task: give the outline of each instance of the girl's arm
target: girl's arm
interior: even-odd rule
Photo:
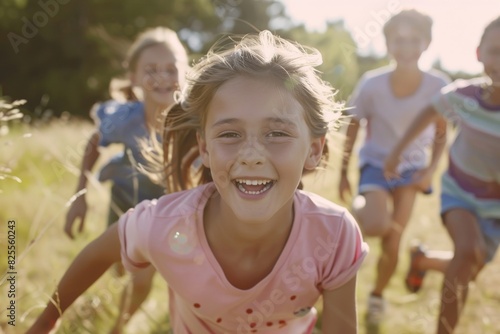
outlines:
[[[444,149],[446,142],[446,120],[435,110],[433,106],[428,106],[417,118],[412,124],[408,130],[389,155],[385,161],[384,172],[385,176],[389,178],[394,178],[397,174],[397,167],[399,164],[399,158],[405,149],[412,141],[416,139],[419,134],[433,122],[436,124],[436,136],[434,140],[431,162],[429,167],[435,168]]]
[[[92,135],[89,140],[85,149],[84,155],[82,160],[81,171],[77,187],[77,193],[86,188],[87,182],[87,174],[90,173],[100,155],[98,148],[98,145],[100,137],[99,132],[95,131]],[[74,238],[73,233],[73,226],[77,218],[80,218],[79,232],[83,230],[87,206],[85,194],[79,196],[72,202],[67,214],[64,230],[67,235],[72,239]]]
[[[342,160],[341,172],[341,176],[339,186],[339,194],[340,198],[344,201],[346,200],[344,193],[346,192],[350,194],[350,185],[347,176],[348,166],[359,128],[359,121],[352,117],[348,126],[346,133],[346,137],[344,143],[344,150]]]
[[[26,334],[40,334],[49,333],[55,325],[57,320],[62,314],[74,301],[78,297],[82,294],[114,263],[120,261],[120,243],[118,233],[117,224],[114,224],[99,237],[86,246],[79,254],[72,263],[62,278],[55,292],[52,297],[52,301],[48,303],[45,309]]]
[[[356,275],[347,282],[347,283],[336,289],[331,291],[325,291],[323,295],[322,331],[325,334],[353,334],[357,333],[357,317],[355,296],[356,286]]]

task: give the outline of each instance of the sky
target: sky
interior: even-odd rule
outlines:
[[[343,19],[346,29],[350,31],[358,47],[359,52],[364,55],[370,54],[385,55],[385,42],[382,32],[382,28],[389,16],[403,9],[413,8],[427,14],[433,18],[433,40],[429,48],[422,57],[420,65],[424,69],[428,69],[438,58],[446,70],[453,71],[463,71],[469,73],[482,73],[482,65],[476,60],[476,48],[485,26],[491,21],[500,15],[500,0],[347,0],[281,0],[285,6],[286,13],[297,23],[303,23],[311,30],[321,31],[325,29],[325,21]]]

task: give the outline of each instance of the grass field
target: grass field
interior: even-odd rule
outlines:
[[[0,179],[0,280],[0,333],[22,333],[33,321],[52,293],[57,282],[76,254],[90,241],[104,231],[107,214],[109,185],[91,182],[88,190],[89,210],[85,232],[72,242],[63,233],[63,224],[67,202],[74,192],[83,150],[92,128],[90,123],[55,121],[39,127],[15,126],[0,137],[0,175],[16,176],[20,179],[20,183],[11,177]],[[366,328],[363,320],[367,296],[372,286],[375,262],[379,249],[376,239],[368,239],[371,250],[358,275],[358,296],[360,333],[433,333],[440,301],[441,274],[428,273],[422,291],[417,295],[409,294],[405,291],[403,280],[408,262],[407,250],[413,239],[419,239],[431,247],[448,250],[452,247],[450,240],[440,222],[438,212],[438,182],[433,195],[418,198],[413,217],[403,238],[398,269],[385,295],[390,304],[386,321],[378,328]],[[58,333],[108,333],[117,312],[117,306],[120,292],[127,282],[127,278],[117,278],[110,272],[103,277],[64,314]],[[500,255],[483,271],[471,286],[469,298],[457,333],[462,334],[500,333]],[[167,294],[166,286],[157,275],[154,282],[154,289],[143,308],[129,323],[128,333],[164,333],[168,327]],[[336,193],[338,156],[332,158],[331,165],[327,170],[306,178],[304,187],[332,200],[337,201]],[[10,270],[7,265],[8,221],[15,221],[16,244],[15,285],[15,327],[8,324],[10,312],[7,308],[12,299],[8,297],[12,281],[7,281],[8,275],[3,274]],[[358,180],[353,160],[351,174],[353,185]],[[331,142],[332,148],[338,148],[341,143]],[[103,155],[104,159],[113,152],[112,148]]]

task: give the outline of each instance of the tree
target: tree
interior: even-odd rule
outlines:
[[[42,0],[36,1],[4,0],[3,13],[9,14],[0,21],[0,30],[5,37],[0,42],[2,52],[0,64],[0,82],[2,86],[2,93],[13,99],[25,98],[28,102],[24,111],[38,116],[44,112],[53,112],[56,116],[66,111],[76,115],[88,115],[88,111],[93,103],[107,98],[108,85],[111,78],[123,72],[121,64],[130,41],[141,31],[148,27],[166,25],[177,31],[216,31],[221,23],[221,19],[215,15],[214,4],[207,0],[164,1],[152,0],[146,2],[110,0],[105,1],[93,0],[84,1],[72,0]],[[185,41],[188,45],[189,40],[184,32]]]
[[[288,35],[288,38],[293,39],[305,45],[316,48],[321,52],[323,59],[323,63],[318,69],[322,74],[322,78],[330,83],[338,92],[336,96],[338,100],[343,101],[347,99],[356,83],[359,76],[359,70],[357,62],[357,49],[354,41],[349,32],[345,29],[343,21],[337,21],[333,22],[328,22],[324,32],[311,31],[307,31],[303,25],[297,26],[284,32]]]
[[[36,117],[49,113],[58,116],[66,111],[73,115],[88,117],[88,112],[94,103],[108,99],[108,86],[111,78],[123,74],[122,61],[131,42],[139,32],[147,28],[162,25],[177,31],[194,60],[205,54],[215,40],[226,34],[246,34],[268,29],[282,36],[319,49],[323,53],[324,63],[320,68],[326,80],[339,90],[338,98],[343,99],[347,97],[359,75],[355,45],[349,33],[345,30],[342,22],[329,22],[325,32],[308,32],[304,26],[294,24],[285,13],[284,5],[276,0],[150,0],[146,2],[114,0],[39,0],[35,1],[21,0],[2,0],[3,4],[0,13],[0,31],[4,38],[0,40],[0,95],[6,95],[13,100],[26,99],[27,103],[22,111]]]

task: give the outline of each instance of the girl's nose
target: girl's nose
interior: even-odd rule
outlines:
[[[262,165],[265,160],[265,155],[264,146],[258,142],[256,138],[252,137],[247,140],[242,146],[239,153],[239,160],[242,165],[252,166],[255,165]]]
[[[160,72],[156,72],[152,73],[145,77],[146,83],[148,85],[152,87],[159,87],[170,82],[174,80],[176,81],[177,77],[175,73],[168,71],[158,71]]]

